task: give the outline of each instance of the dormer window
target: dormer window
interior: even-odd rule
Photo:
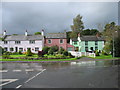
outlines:
[[[4,41],[4,44],[7,44],[8,42],[9,41]]]
[[[15,44],[20,44],[22,42],[18,41],[15,41]]]
[[[35,44],[35,40],[30,40],[29,43],[31,44]]]

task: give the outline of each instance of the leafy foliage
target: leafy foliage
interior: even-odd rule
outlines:
[[[27,51],[26,56],[32,56],[32,53],[30,48],[28,48]]]
[[[62,55],[65,50],[61,47],[59,51],[60,55],[61,53]]]
[[[33,34],[37,35],[41,35],[41,32],[36,32]]]
[[[73,25],[71,25],[72,33],[71,38],[76,38],[76,34],[80,33],[84,28],[84,25],[82,19],[82,15],[81,17],[79,13],[74,19],[73,17]]]
[[[63,54],[63,55],[68,56],[68,51],[64,51]]]
[[[46,54],[47,54],[50,48],[51,47],[44,46],[46,47],[43,47],[42,51]]]

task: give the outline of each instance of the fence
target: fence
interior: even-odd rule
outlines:
[[[95,57],[96,56],[95,53],[83,52],[81,52],[69,51],[73,56],[78,57],[84,56]]]

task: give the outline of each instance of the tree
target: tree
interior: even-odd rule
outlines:
[[[113,54],[113,52],[115,53],[115,57],[116,55],[119,56],[118,54],[120,52],[118,51],[120,47],[119,42],[119,38],[118,40],[119,36],[120,35],[116,35],[119,34],[115,32],[117,31],[120,32],[120,26],[117,25],[113,22],[107,24],[106,23],[105,28],[103,32],[103,36],[104,34],[106,41],[107,45],[106,47],[106,43],[104,48],[108,48],[104,50],[106,51],[104,52],[109,52],[107,51],[111,52],[112,56]],[[114,51],[113,51],[113,43],[114,45],[114,47],[115,51]],[[114,42],[113,41],[114,39]]]
[[[115,52],[115,57],[120,57],[120,38],[118,37],[116,37],[115,40],[114,45],[115,49],[114,54]],[[118,36],[119,36],[119,35],[118,34]]]
[[[82,19],[82,15],[81,17],[79,13],[74,19],[73,17],[73,25],[71,25],[72,33],[75,33],[72,35],[72,39],[74,36],[75,38],[77,37],[73,35],[76,34],[77,34],[81,32],[84,28],[83,22]]]
[[[83,35],[90,35],[91,33],[90,34],[90,29],[85,29],[87,30],[84,30],[80,33]]]
[[[32,53],[30,48],[28,48],[27,51],[26,56],[32,56]]]
[[[67,33],[66,31],[67,39],[67,43],[71,42],[70,41],[70,36],[72,32],[73,31],[68,31]]]
[[[96,35],[99,31],[97,29],[93,29],[89,30],[91,29],[88,29],[84,30],[80,33],[83,35]]]
[[[91,29],[90,31],[90,35],[96,35],[99,31],[96,29]]]
[[[33,34],[37,35],[41,35],[41,32],[36,32]]]

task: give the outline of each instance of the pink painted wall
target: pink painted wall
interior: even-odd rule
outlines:
[[[45,39],[45,46],[49,46],[50,47],[56,45],[60,48],[61,47],[63,47],[66,51],[67,49],[67,39],[63,39],[63,43],[60,43],[60,39],[49,39]],[[53,42],[49,43],[48,43],[48,40],[51,40]]]

